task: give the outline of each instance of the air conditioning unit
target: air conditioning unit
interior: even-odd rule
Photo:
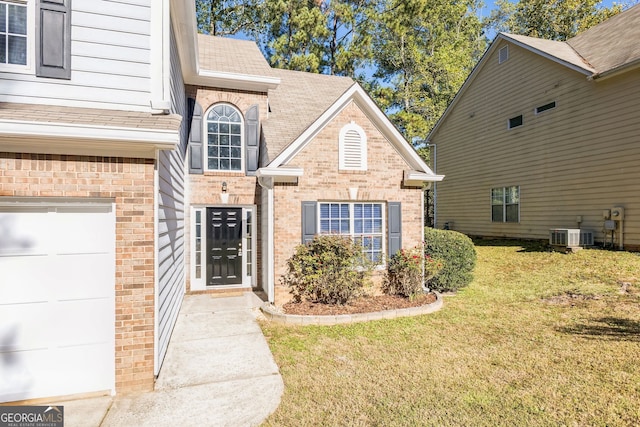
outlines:
[[[553,246],[559,246],[572,249],[587,246],[593,246],[594,242],[594,235],[592,231],[577,229],[556,228],[550,230],[549,243]]]

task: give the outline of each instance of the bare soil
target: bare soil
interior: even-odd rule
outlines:
[[[284,305],[283,309],[286,314],[305,315],[335,315],[364,313],[422,306],[436,301],[436,296],[432,293],[428,293],[412,299],[399,296],[394,296],[386,295],[361,297],[346,305],[333,305],[303,301],[299,303],[290,302]]]

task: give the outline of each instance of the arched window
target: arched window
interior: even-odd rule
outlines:
[[[211,108],[206,116],[206,132],[207,136],[206,151],[206,166],[207,170],[225,171],[243,171],[243,121],[242,116],[236,108],[227,104],[217,104]]]
[[[340,132],[339,139],[339,170],[367,170],[367,146],[366,135],[363,129],[352,122],[343,127]]]

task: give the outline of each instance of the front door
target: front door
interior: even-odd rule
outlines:
[[[243,277],[242,272],[242,208],[207,208],[206,246],[207,250],[207,286],[228,285],[242,284]]]

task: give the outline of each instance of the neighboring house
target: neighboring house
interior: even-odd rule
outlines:
[[[546,239],[553,228],[584,229],[593,231],[597,241],[617,246],[640,248],[640,121],[638,115],[640,100],[640,6],[635,6],[565,42],[552,41],[508,34],[498,35],[428,137],[428,142],[437,146],[437,171],[448,176],[447,180],[437,185],[436,227],[447,227],[472,235],[480,236]]]
[[[85,393],[122,393],[152,389],[162,363],[184,293],[264,290],[270,302],[282,305],[289,297],[278,281],[295,246],[319,233],[338,232],[366,242],[370,257],[383,265],[387,256],[400,248],[422,244],[422,185],[438,179],[359,86],[350,79],[271,69],[254,43],[196,35],[194,2],[185,0],[55,0],[0,0],[0,14],[7,23],[0,31],[4,51],[0,53],[0,373],[0,402]]]

